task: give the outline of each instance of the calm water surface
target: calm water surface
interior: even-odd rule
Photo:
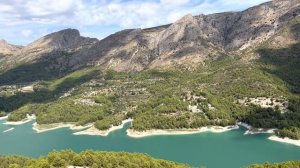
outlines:
[[[291,160],[300,160],[300,147],[271,141],[267,139],[270,134],[244,135],[245,129],[240,129],[218,134],[209,132],[190,135],[159,136],[155,136],[143,138],[131,138],[126,135],[126,130],[130,125],[128,122],[123,129],[110,133],[108,137],[92,136],[78,136],[72,135],[73,131],[66,129],[59,129],[47,132],[37,134],[32,128],[33,121],[19,126],[14,126],[2,125],[6,121],[2,120],[0,123],[0,154],[10,155],[13,154],[19,154],[34,157],[38,157],[44,155],[53,150],[71,149],[77,152],[88,149],[110,151],[121,151],[146,153],[154,157],[189,164],[192,166],[205,166],[209,168],[234,168],[243,167],[250,164],[257,163],[262,163],[266,161],[277,162]],[[2,132],[12,127],[16,129],[5,133]]]

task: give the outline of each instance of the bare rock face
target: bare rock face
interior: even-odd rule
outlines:
[[[67,29],[56,32],[55,32],[45,36],[31,43],[25,47],[19,52],[15,53],[15,58],[18,58],[18,60],[27,62],[39,59],[48,55],[48,53],[52,53],[56,54],[61,53],[71,54],[77,52],[82,49],[90,47],[98,41],[97,39],[84,37],[80,36],[80,34],[78,30],[72,29]]]
[[[155,44],[160,31],[166,28],[163,27],[158,28],[148,29],[147,30],[137,29],[124,30],[111,35],[95,44],[94,46],[88,49],[82,51],[74,55],[70,61],[69,65],[75,69],[81,66],[85,66],[81,63],[86,63],[90,65],[101,65],[105,68],[110,69],[114,69],[120,71],[140,71],[144,69],[154,58],[158,56],[157,51],[156,44]]]
[[[0,54],[6,55],[10,55],[16,52],[17,52],[22,49],[22,46],[18,46],[7,43],[5,40],[0,40]]]
[[[3,57],[0,53],[0,61],[1,65],[6,65],[0,67],[2,69],[9,70],[17,64],[22,63],[26,63],[29,65],[25,68],[32,70],[36,69],[36,67],[43,68],[42,71],[47,71],[48,73],[61,74],[70,71],[71,68],[68,66],[71,56],[75,54],[84,49],[87,49],[94,45],[98,40],[94,38],[81,37],[79,31],[74,29],[66,29],[58,32],[54,32],[39,39],[20,49],[12,51],[10,56]],[[81,64],[86,65],[86,62]]]
[[[95,44],[93,47],[75,54],[68,64],[75,69],[82,66],[89,65],[101,65],[106,68],[110,68],[119,71],[140,71],[146,68],[166,68],[179,65],[183,65],[187,67],[192,67],[202,63],[206,60],[215,58],[224,53],[243,50],[256,46],[270,38],[289,22],[300,15],[300,0],[275,0],[248,9],[241,12],[231,12],[197,16],[187,15],[173,24],[147,29],[139,29],[125,30],[111,35]]]
[[[85,47],[85,46],[90,45],[97,41],[96,39],[87,38],[80,36],[80,34],[78,30],[74,29],[66,29],[58,32],[52,33],[41,38],[31,43],[25,48],[26,50],[39,49],[44,50],[47,48],[53,50],[64,50],[64,49],[68,50],[72,50]]]
[[[300,0],[275,0],[275,1],[264,3],[264,4],[247,9],[246,11],[240,12],[238,17],[235,21],[231,28],[227,30],[225,49],[230,51],[239,49],[240,50],[255,46],[268,39],[277,32],[285,25],[291,20],[295,18],[300,15]]]

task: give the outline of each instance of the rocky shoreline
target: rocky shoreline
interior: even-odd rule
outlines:
[[[84,126],[76,126],[76,124],[74,123],[62,123],[46,124],[40,125],[35,122],[33,125],[32,129],[36,131],[38,133],[46,132],[49,131],[62,128],[68,128],[72,130],[80,130],[92,127],[93,124],[88,124]]]
[[[250,135],[263,133],[270,134],[274,134],[276,129],[272,129],[254,128],[250,125],[239,121],[236,125],[226,126],[225,127],[219,126],[208,126],[195,129],[167,129],[165,130],[155,129],[143,131],[138,131],[131,129],[126,130],[128,136],[134,138],[140,138],[152,136],[163,135],[184,135],[195,134],[204,132],[221,133],[237,129],[241,126],[247,129],[243,135]],[[78,126],[74,123],[60,123],[48,124],[40,125],[35,122],[33,125],[32,129],[39,133],[45,132],[62,128],[67,128],[79,132],[74,132],[73,135],[85,135],[104,136],[108,136],[112,132],[116,130],[122,129],[126,123],[129,123],[133,121],[133,119],[127,119],[122,121],[122,125],[114,126],[107,130],[99,130],[93,126],[93,123],[88,124],[83,126]],[[295,140],[285,137],[286,138],[281,138],[275,135],[271,135],[268,139],[274,141],[285,143],[293,145],[300,146],[300,140]],[[17,125],[21,125],[29,122],[35,119],[35,115],[27,115],[26,119],[20,121],[12,122],[5,122],[2,124],[15,126]],[[8,116],[3,116],[5,117],[0,117],[0,120],[4,120],[8,118]],[[3,132],[7,132],[13,130],[14,128],[7,130]]]
[[[25,119],[24,119],[20,121],[7,121],[4,123],[2,124],[9,125],[21,125],[29,122],[36,119],[36,116],[35,115],[31,115],[27,114]],[[8,117],[7,115],[6,119]]]
[[[140,138],[149,136],[162,135],[182,135],[195,134],[205,132],[221,133],[240,128],[236,125],[232,125],[234,126],[228,126],[224,127],[216,126],[202,127],[198,129],[178,129],[160,130],[151,130],[141,131],[137,131],[130,129],[127,130],[127,135],[134,138]]]
[[[271,136],[267,139],[274,141],[285,143],[295,145],[300,147],[300,140],[295,140],[288,138],[287,137],[283,138],[273,135],[274,136]]]
[[[73,135],[94,135],[105,136],[109,135],[109,133],[123,128],[125,124],[134,121],[131,119],[125,119],[127,120],[123,120],[121,125],[115,126],[113,126],[107,130],[99,130],[93,126],[85,130],[78,132],[73,133]]]

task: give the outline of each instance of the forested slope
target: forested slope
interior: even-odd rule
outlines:
[[[248,168],[299,168],[300,166],[300,161],[289,161],[287,162],[277,163],[275,163],[271,164],[273,163],[257,164],[252,165]]]
[[[55,151],[48,154],[48,156],[43,156],[38,159],[29,158],[20,156],[0,156],[0,167],[3,168],[66,168],[69,166],[77,166],[89,168],[116,168],[114,167],[123,168],[142,168],[140,167],[149,168],[188,168],[189,166],[187,165],[153,158],[149,156],[144,154],[132,153],[118,152],[120,153],[112,152],[107,152],[85,151],[77,154],[70,150],[64,150],[66,151],[57,152]]]

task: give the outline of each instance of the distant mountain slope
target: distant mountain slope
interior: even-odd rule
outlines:
[[[153,68],[157,67],[164,68],[179,65],[183,65],[189,67],[194,67],[206,60],[215,58],[221,55],[225,52],[238,51],[257,46],[261,43],[267,40],[275,34],[291,20],[299,16],[300,12],[300,2],[297,0],[283,0],[269,2],[253,7],[241,12],[233,12],[195,16],[187,15],[173,24],[155,28],[126,30],[116,33],[100,41],[90,48],[82,51],[74,55],[69,64],[74,69],[87,64],[96,64],[119,71],[140,71],[146,68]]]
[[[0,40],[0,54],[3,55],[10,55],[17,52],[22,49],[22,46],[18,46],[10,44],[6,41],[4,40]]]
[[[43,57],[47,57],[49,53],[57,52],[74,53],[80,50],[81,49],[90,47],[92,45],[98,41],[97,39],[84,37],[80,36],[80,34],[78,30],[72,29],[65,29],[45,36],[31,43],[27,46],[23,48],[20,52],[15,53],[13,59],[17,59],[18,61],[22,61],[26,62],[33,61],[39,59]]]
[[[52,62],[48,63],[49,67],[44,67],[51,69],[68,71],[73,70],[90,65],[100,65],[107,69],[113,69],[118,71],[135,72],[150,68],[164,68],[180,66],[187,68],[192,68],[197,66],[207,60],[214,59],[228,52],[238,52],[245,49],[254,48],[263,42],[269,39],[283,28],[289,22],[299,16],[300,12],[300,0],[274,0],[272,1],[258,5],[241,12],[230,12],[195,16],[187,15],[174,23],[167,25],[145,29],[136,29],[124,30],[111,35],[100,41],[96,39],[81,37],[78,30],[68,29],[50,34],[37,40],[25,47],[20,51],[13,53],[14,57],[10,57],[10,62],[34,62],[50,58]]]
[[[8,57],[0,58],[0,70],[4,71],[0,80],[0,83],[5,84],[18,82],[30,82],[36,80],[42,80],[54,78],[64,74],[70,71],[70,67],[68,67],[68,63],[73,55],[83,49],[86,49],[90,47],[95,44],[98,40],[94,38],[81,37],[79,31],[74,29],[65,29],[45,36],[14,52]]]

